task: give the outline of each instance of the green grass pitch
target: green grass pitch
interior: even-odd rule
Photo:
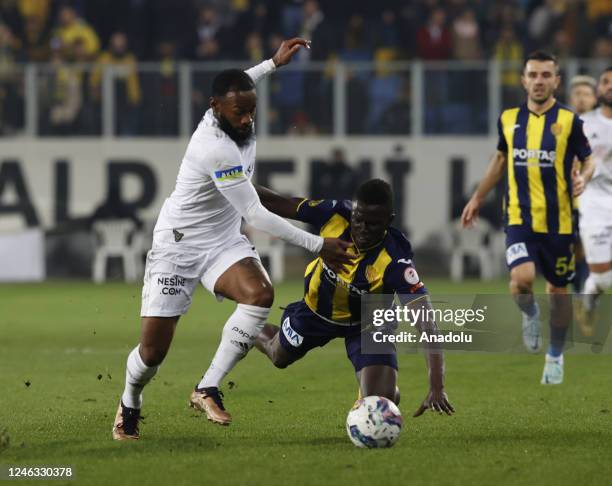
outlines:
[[[276,370],[256,349],[229,375],[234,387],[224,386],[226,405],[234,417],[234,423],[226,428],[211,424],[187,406],[188,394],[210,361],[232,303],[218,303],[202,289],[197,290],[191,312],[181,320],[173,346],[157,377],[145,390],[143,413],[146,417],[140,442],[120,443],[111,440],[111,426],[123,384],[125,358],[139,336],[140,285],[53,282],[39,285],[0,285],[0,430],[7,429],[11,444],[0,452],[0,465],[73,465],[77,484],[248,484],[488,484],[609,484],[612,471],[612,360],[610,356],[566,355],[566,382],[557,388],[539,385],[543,355],[447,355],[447,392],[458,413],[453,418],[428,413],[417,419],[410,417],[427,392],[425,365],[421,355],[400,355],[400,384],[405,427],[398,444],[389,450],[360,450],[347,439],[343,421],[356,396],[358,388],[341,340],[317,350],[286,370]],[[506,292],[506,282],[452,285],[442,280],[427,281],[431,292]],[[301,297],[301,283],[296,281],[277,286],[272,323],[280,318],[279,306]]]

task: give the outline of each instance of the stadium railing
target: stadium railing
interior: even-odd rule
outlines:
[[[435,136],[440,135],[495,135],[498,116],[502,108],[522,102],[523,96],[519,74],[521,66],[491,61],[459,62],[455,61],[433,62],[375,62],[294,63],[260,82],[258,87],[257,132],[260,137],[271,137],[289,134],[334,136],[373,135]],[[208,107],[210,84],[215,74],[224,68],[249,65],[232,62],[198,63],[177,62],[173,64],[163,63],[141,63],[137,65],[137,76],[128,81],[132,74],[119,67],[107,66],[95,82],[91,79],[96,69],[94,65],[60,64],[21,64],[3,72],[0,81],[0,137],[20,136],[188,137]],[[580,72],[595,75],[602,69],[601,61],[572,59],[562,63],[562,79],[567,80]],[[559,92],[562,100],[567,94],[567,81]]]

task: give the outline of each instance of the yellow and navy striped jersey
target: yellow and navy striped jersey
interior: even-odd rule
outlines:
[[[526,103],[519,107],[508,109],[501,114],[498,123],[499,139],[497,149],[507,154],[507,189],[505,201],[505,213],[506,224],[526,226],[536,233],[565,234],[572,234],[574,230],[572,211],[572,191],[571,172],[573,160],[576,156],[582,162],[588,158],[591,152],[589,144],[583,132],[581,119],[568,108],[556,101],[551,108],[541,115],[530,112]]]
[[[376,247],[358,254],[346,270],[336,273],[326,265],[320,257],[312,261],[307,267],[305,273],[305,290],[304,301],[313,312],[328,321],[341,324],[359,324],[361,316],[361,296],[370,293],[402,294],[411,293],[425,293],[426,289],[420,280],[412,262],[413,253],[409,240],[396,228],[388,228],[383,241]],[[346,241],[352,241],[350,224],[352,202],[347,200],[304,200],[299,204],[296,219],[313,225],[322,237],[336,237]]]

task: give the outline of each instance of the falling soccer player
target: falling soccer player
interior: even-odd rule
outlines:
[[[427,291],[414,266],[411,245],[400,231],[390,226],[393,218],[393,197],[389,184],[379,179],[373,179],[362,184],[357,190],[354,202],[346,200],[312,200],[297,198],[286,198],[264,188],[258,187],[262,203],[271,211],[283,217],[297,220],[314,225],[322,237],[338,237],[347,242],[353,242],[356,253],[355,259],[341,271],[334,271],[320,258],[314,259],[307,267],[305,273],[305,293],[303,299],[287,306],[281,319],[281,327],[267,324],[255,343],[256,347],[266,355],[276,367],[285,368],[303,357],[314,348],[323,346],[335,338],[344,338],[347,355],[353,366],[359,383],[360,396],[383,396],[399,404],[399,390],[396,385],[398,367],[396,351],[393,346],[385,353],[366,352],[362,347],[361,298],[369,294],[395,295],[405,302],[410,297],[427,297]],[[455,412],[444,390],[444,363],[441,349],[428,348],[426,355],[430,382],[429,392],[414,415],[418,416],[429,410],[451,414]]]

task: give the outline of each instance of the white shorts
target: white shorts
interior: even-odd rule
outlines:
[[[240,234],[222,247],[217,247],[203,251],[180,245],[157,244],[154,242],[153,247],[147,255],[142,296],[141,317],[171,317],[186,314],[191,304],[193,293],[199,282],[214,295],[214,288],[217,280],[231,265],[245,258],[255,258],[260,261],[259,256],[254,247],[246,236]]]
[[[580,225],[580,234],[584,250],[587,263],[592,264],[607,263],[612,261],[612,226],[586,226]]]

